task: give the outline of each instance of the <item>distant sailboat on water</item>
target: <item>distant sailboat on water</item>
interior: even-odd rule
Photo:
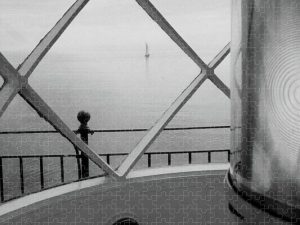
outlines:
[[[149,53],[149,48],[147,43],[146,42],[146,47],[145,58],[149,58],[150,54]]]

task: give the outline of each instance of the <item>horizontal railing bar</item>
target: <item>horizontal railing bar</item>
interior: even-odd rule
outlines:
[[[16,155],[11,156],[13,155],[9,155],[7,156],[0,156],[0,158],[6,159],[11,158],[38,158],[42,157],[47,158],[53,158],[68,157],[76,157],[76,155],[20,155],[16,156]]]
[[[131,129],[100,129],[90,130],[91,133],[101,133],[120,132],[144,132],[148,130],[149,129],[143,128],[135,128]],[[230,128],[230,126],[229,125],[226,125],[222,126],[215,126],[189,127],[181,127],[167,128],[163,129],[166,131],[181,130],[188,130],[207,129],[221,129]],[[41,134],[46,133],[59,133],[58,131],[54,130],[44,130],[40,131],[36,130],[28,131],[4,131],[0,132],[0,136],[2,134],[34,134],[39,133]]]
[[[188,151],[166,151],[162,152],[158,151],[152,152],[146,152],[143,154],[147,155],[152,154],[150,155],[161,154],[178,154],[197,153],[204,153],[213,152],[211,153],[218,152],[228,152],[230,155],[230,149],[218,149],[214,150],[206,150]],[[52,158],[71,157],[81,157],[81,155],[70,154],[68,155],[20,155],[16,156],[18,155],[11,156],[13,155],[4,156],[0,156],[0,159],[19,158],[38,158],[42,157],[47,158]],[[106,153],[102,154],[97,154],[100,156],[122,156],[130,154],[128,153]]]
[[[143,154],[179,154],[194,153],[206,153],[213,152],[211,153],[216,152],[227,152],[231,151],[228,149],[224,149],[226,150],[213,150],[197,151],[184,151],[168,152],[147,152]]]
[[[99,154],[99,156],[108,156],[106,155],[113,156],[118,156],[127,155],[130,153],[105,153],[103,154]]]
[[[47,158],[54,158],[69,157],[73,157],[77,158],[75,157],[81,158],[82,156],[80,155],[71,154],[67,155],[24,155],[18,156],[16,155],[0,156],[0,158],[6,159],[9,158],[21,158],[19,157],[26,158],[38,158],[42,157]],[[103,156],[110,155],[112,156],[117,155],[115,156],[122,155],[126,155],[129,153],[108,153],[106,154],[98,154],[99,156]]]
[[[52,130],[45,130],[43,131],[33,130],[31,131],[4,131],[0,132],[0,134],[29,134],[42,133],[40,134],[45,133],[59,133],[58,131]]]
[[[167,128],[163,129],[166,131],[181,130],[188,130],[205,129],[219,129],[230,128],[230,126],[226,125],[222,126],[212,126],[194,127],[179,127]],[[148,131],[148,129],[144,128],[138,128],[136,129],[119,129],[101,130],[91,130],[91,132],[99,133],[112,132],[141,132]]]

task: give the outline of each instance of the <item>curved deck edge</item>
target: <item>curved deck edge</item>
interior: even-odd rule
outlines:
[[[109,189],[120,185],[125,182],[140,182],[165,179],[174,177],[201,176],[224,173],[229,167],[229,163],[212,163],[210,164],[177,166],[158,168],[153,168],[133,171],[128,174],[126,180],[122,181],[117,181],[109,177],[100,177],[72,183],[56,187],[15,199],[0,205],[0,221],[4,222],[9,219],[25,214],[38,208],[55,202],[61,196],[85,189],[96,188],[100,186],[102,190]]]

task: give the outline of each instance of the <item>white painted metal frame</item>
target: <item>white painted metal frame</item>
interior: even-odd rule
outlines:
[[[122,163],[116,172],[115,171],[79,138],[73,132],[33,89],[28,83],[28,78],[45,55],[68,26],[86,4],[90,0],[77,0],[50,31],[46,35],[18,68],[16,69],[8,62],[4,56],[0,53],[0,75],[4,78],[4,82],[0,90],[0,117],[17,93],[36,110],[38,114],[51,124],[57,130],[74,145],[83,152],[97,165],[110,175],[117,178],[125,178],[130,171],[148,148],[177,113],[203,83],[206,79],[210,79],[227,97],[230,97],[230,90],[215,74],[214,70],[230,52],[230,46],[228,43],[223,50],[207,65],[203,61],[183,39],[152,4],[149,0],[135,0],[147,13],[163,30],[200,68],[201,72],[191,83],[178,97],[173,103],[165,112]]]

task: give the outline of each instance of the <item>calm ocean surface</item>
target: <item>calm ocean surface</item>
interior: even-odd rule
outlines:
[[[100,26],[93,27],[97,35],[86,35],[93,29],[85,24],[91,24],[89,16],[96,9],[92,6],[82,13],[83,25],[76,21],[41,62],[29,79],[31,85],[72,130],[78,129],[79,123],[76,117],[79,110],[90,111],[91,119],[88,126],[92,129],[113,129],[150,128],[177,97],[200,72],[199,68],[153,23],[135,3],[118,16],[120,20],[101,20]],[[167,11],[168,1],[154,1],[179,32],[207,64],[230,40],[230,1],[219,2],[215,0],[203,5],[203,1],[191,1],[194,5],[180,6],[183,2],[176,0],[178,4],[170,5],[173,10]],[[209,126],[230,125],[230,100],[210,82],[206,81],[170,123],[167,127]],[[229,148],[229,129],[217,129],[213,130],[164,131],[147,151],[172,151],[222,149]],[[58,134],[25,134],[20,135],[0,135],[0,155],[74,154],[74,147]],[[0,131],[33,130],[49,130],[53,129],[30,108],[18,95],[0,120]],[[96,133],[88,139],[90,146],[98,153],[130,152],[146,132],[134,133]],[[3,38],[0,47],[12,46],[2,52],[15,67],[19,65],[45,32],[54,24],[60,14],[53,16],[53,20],[41,31],[32,33],[32,39],[27,38],[27,47],[19,51],[18,45],[23,46],[22,39]],[[35,188],[34,182],[39,182],[38,160],[24,160],[26,184]],[[9,177],[18,177],[18,170],[12,169],[18,166],[18,160],[4,160],[4,166],[9,169],[4,171],[5,177],[10,179],[5,188],[9,190],[20,187]],[[45,178],[46,186],[59,181],[58,161],[50,160],[44,162],[45,172],[49,175]],[[229,86],[229,56],[216,70],[217,75]],[[65,161],[66,168],[69,168],[67,179],[76,176],[76,161]],[[97,17],[108,15],[113,7],[108,7],[106,2],[106,7],[102,8],[103,13],[97,11]],[[167,159],[160,156],[153,159],[153,165],[163,165]],[[176,164],[187,163],[187,158],[180,156],[171,160]],[[150,58],[145,60],[145,41],[149,42]],[[194,163],[207,161],[206,157],[195,156]],[[33,17],[20,18],[24,24],[32,22]],[[115,167],[123,158],[119,158],[112,162]],[[224,154],[212,160],[224,160]],[[138,166],[144,167],[145,158]],[[112,0],[116,6],[120,3]],[[95,1],[94,4],[106,1]],[[23,36],[28,31],[24,29]],[[95,44],[88,43],[95,40]],[[1,23],[5,22],[4,16]],[[143,22],[140,18],[147,19]]]
[[[128,52],[128,55],[113,56],[113,54],[106,57],[97,58],[89,55],[85,56],[63,55],[50,55],[41,65],[32,76],[30,83],[63,120],[73,129],[78,128],[79,124],[76,117],[78,111],[85,110],[91,113],[91,118],[89,125],[91,129],[116,129],[139,128],[150,128],[177,97],[195,77],[199,74],[199,70],[188,57],[183,54],[172,54],[158,55],[152,54],[147,61],[139,52]],[[198,91],[170,123],[168,127],[206,126],[229,125],[229,100],[207,80]],[[215,149],[228,148],[228,129],[217,129],[219,130],[164,131],[150,150],[165,151]],[[29,134],[27,135],[5,135],[1,136],[2,147],[1,152],[6,155],[25,154],[54,154],[61,153],[68,154],[74,152],[73,147],[55,134]],[[46,130],[52,128],[31,109],[22,99],[17,97],[2,118],[1,130]],[[137,133],[119,133],[95,134],[90,137],[90,144],[98,153],[129,152],[145,133],[139,132]],[[228,76],[227,70],[221,77]],[[227,60],[224,64],[228,64]]]

